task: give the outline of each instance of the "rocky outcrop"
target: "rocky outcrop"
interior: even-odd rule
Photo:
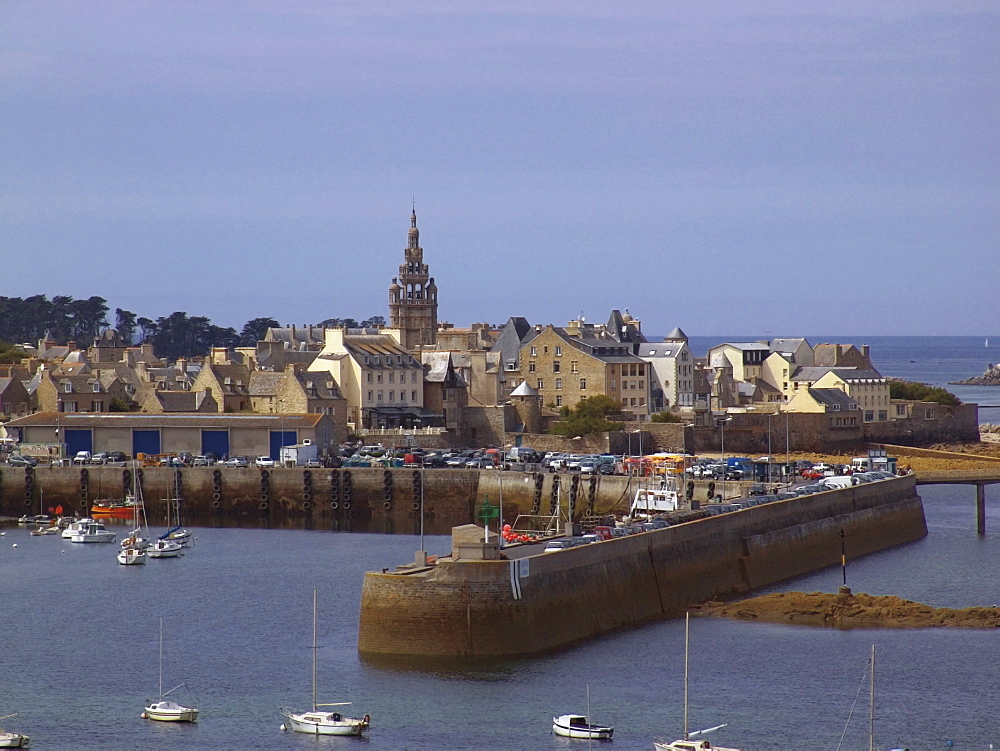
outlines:
[[[990,364],[982,376],[978,376],[959,381],[950,382],[951,385],[977,385],[1000,386],[1000,364]]]
[[[691,609],[693,615],[722,617],[799,625],[810,625],[840,628],[917,628],[940,627],[976,628],[1000,628],[1000,607],[973,607],[962,609],[937,608],[893,596],[873,596],[865,594],[844,594],[787,592],[761,596],[731,603],[709,602]]]

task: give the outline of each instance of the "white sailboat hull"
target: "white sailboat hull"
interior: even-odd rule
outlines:
[[[180,544],[167,540],[157,540],[146,551],[148,556],[155,558],[166,558],[179,556],[182,552],[183,548]]]
[[[118,563],[124,565],[143,565],[146,561],[146,555],[143,550],[135,548],[124,548],[117,555]]]
[[[282,714],[286,718],[288,726],[292,731],[319,735],[352,736],[361,736],[370,724],[370,720],[367,716],[361,719],[344,717],[338,713],[314,712],[296,713],[283,709]]]
[[[678,740],[671,743],[657,742],[654,743],[654,748],[658,751],[740,751],[740,749],[736,749],[717,746],[713,746],[709,741],[705,740],[696,741],[690,740],[686,741],[682,740]]]
[[[565,715],[553,718],[553,732],[557,735],[564,737],[575,739],[602,740],[611,740],[614,729],[610,727],[600,726],[589,724],[584,717]]]
[[[168,722],[196,722],[199,714],[199,710],[194,708],[186,707],[177,704],[171,701],[149,702],[145,708],[144,718],[152,720]]]
[[[27,748],[29,744],[30,740],[29,736],[16,733],[0,731],[0,748]]]

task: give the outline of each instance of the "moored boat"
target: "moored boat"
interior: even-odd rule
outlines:
[[[29,736],[19,733],[4,730],[3,728],[0,728],[0,748],[27,748],[29,744],[30,740]],[[14,717],[18,717],[16,713],[0,717],[0,721]]]
[[[280,707],[280,713],[287,719],[287,724],[281,724],[280,729],[317,735],[360,736],[367,730],[370,724],[370,715],[366,714],[360,719],[343,716],[340,712],[320,710],[320,707],[337,706],[348,706],[350,702],[327,703],[323,704],[317,703],[317,590],[313,591],[313,654],[312,675],[313,695],[312,710],[298,713],[284,707]]]
[[[570,714],[553,717],[553,733],[560,736],[574,739],[611,740],[615,728],[606,726],[591,724],[586,716]]]
[[[142,503],[131,496],[127,496],[124,500],[117,500],[105,499],[95,501],[91,508],[91,514],[95,516],[99,516],[122,519],[133,519],[137,510],[142,511]]]
[[[117,555],[118,563],[124,565],[143,565],[146,561],[146,552],[142,548],[134,547],[125,547],[120,550]]]
[[[61,536],[65,539],[71,539],[76,534],[80,532],[89,524],[96,523],[93,518],[87,517],[71,521],[62,531]]]
[[[143,719],[165,722],[196,722],[199,715],[199,710],[192,707],[187,707],[170,700],[165,700],[165,696],[186,684],[182,683],[166,692],[162,691],[163,661],[163,620],[161,616],[160,621],[159,654],[159,700],[154,702],[146,700],[143,713],[139,716]]]
[[[71,542],[78,543],[113,543],[116,537],[116,533],[106,529],[103,524],[96,522],[91,522],[85,526],[70,538]]]
[[[176,557],[182,554],[183,546],[180,544],[168,539],[157,539],[145,550],[148,556],[154,558],[167,558]]]

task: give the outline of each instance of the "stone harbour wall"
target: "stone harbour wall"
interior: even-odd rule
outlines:
[[[366,573],[362,595],[358,647],[364,656],[449,659],[529,656],[557,649],[616,630],[682,614],[688,606],[715,598],[725,598],[840,562],[842,529],[849,559],[926,536],[923,508],[911,476],[764,505],[641,534],[517,560],[440,562],[426,569]]]

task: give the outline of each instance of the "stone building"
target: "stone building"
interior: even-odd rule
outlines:
[[[428,265],[423,262],[423,250],[420,246],[415,209],[411,214],[411,226],[408,233],[408,242],[404,254],[404,263],[399,265],[398,276],[393,279],[389,289],[389,302],[390,320],[389,327],[400,331],[400,345],[409,352],[420,346],[435,345],[438,327],[437,314],[437,289],[433,277],[429,276]]]
[[[656,413],[672,409],[690,410],[694,408],[694,358],[688,346],[688,337],[678,326],[660,343],[649,342],[640,345],[637,354],[650,365],[649,372],[651,412]]]

